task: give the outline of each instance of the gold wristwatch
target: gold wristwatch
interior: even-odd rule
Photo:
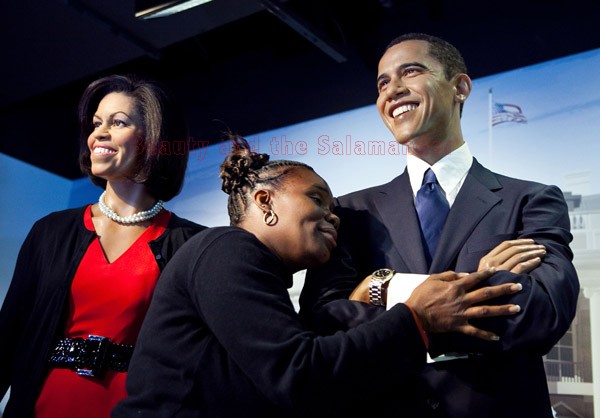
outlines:
[[[371,278],[369,284],[369,298],[370,304],[378,306],[387,306],[383,296],[385,290],[386,290],[390,280],[391,280],[395,273],[393,269],[386,268],[382,268],[377,270],[372,273]]]

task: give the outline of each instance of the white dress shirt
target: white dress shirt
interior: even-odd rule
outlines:
[[[427,169],[431,168],[434,172],[445,196],[451,208],[471,166],[473,161],[473,157],[466,142],[461,146],[431,166],[426,162],[411,154],[407,155],[407,168],[414,197],[421,186],[424,174]],[[413,289],[425,279],[428,275],[419,274],[397,273],[391,281],[388,288],[387,303],[388,309],[397,303],[404,302],[410,295]]]
[[[466,142],[464,144],[431,166],[426,162],[411,154],[407,155],[407,168],[414,198],[421,186],[425,171],[430,168],[433,170],[451,208],[473,163],[473,157]],[[396,273],[388,284],[386,309],[389,309],[398,303],[405,302],[410,296],[413,290],[430,275],[424,274]],[[432,359],[428,354],[427,362],[449,360],[454,357],[442,356]]]

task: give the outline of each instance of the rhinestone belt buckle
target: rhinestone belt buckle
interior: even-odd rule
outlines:
[[[101,371],[102,373],[106,355],[110,342],[110,338],[94,335],[89,335],[87,340],[85,342],[85,355],[86,355],[89,368],[77,368],[76,373],[81,376],[94,377],[100,377]]]

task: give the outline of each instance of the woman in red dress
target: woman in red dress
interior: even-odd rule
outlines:
[[[106,418],[115,404],[126,395],[125,382],[129,360],[160,271],[178,248],[190,237],[205,227],[179,217],[164,208],[164,203],[177,195],[181,189],[190,149],[184,145],[178,154],[157,152],[165,142],[185,141],[188,136],[181,110],[163,88],[152,81],[115,75],[100,79],[90,84],[82,96],[79,107],[81,130],[80,167],[93,183],[105,189],[97,203],[78,208],[53,213],[36,222],[22,246],[11,284],[0,313],[0,399],[10,387],[10,397],[3,417],[76,418]]]

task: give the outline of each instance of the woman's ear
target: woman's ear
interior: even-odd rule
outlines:
[[[272,198],[271,191],[263,189],[258,189],[260,190],[255,191],[253,196],[254,202],[262,211],[267,211],[271,209]]]
[[[467,74],[462,73],[455,76],[455,97],[458,102],[464,103],[470,94],[472,87],[472,82],[470,78]]]

